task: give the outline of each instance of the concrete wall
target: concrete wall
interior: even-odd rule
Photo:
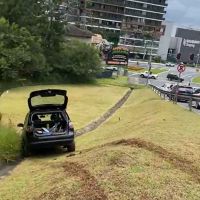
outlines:
[[[161,56],[162,59],[165,60],[167,59],[168,51],[168,50],[170,47],[171,38],[174,30],[174,24],[170,22],[163,22],[164,23],[162,24],[166,26],[164,35],[162,37],[161,35],[159,46],[158,55]]]

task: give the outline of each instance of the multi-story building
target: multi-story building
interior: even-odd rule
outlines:
[[[81,24],[89,29],[99,29],[109,31],[116,33],[120,36],[119,41],[119,46],[124,46],[128,47],[134,56],[138,56],[142,58],[151,52],[153,55],[157,55],[159,44],[159,40],[162,21],[164,20],[164,16],[166,12],[165,9],[167,5],[167,0],[80,0],[80,8]]]

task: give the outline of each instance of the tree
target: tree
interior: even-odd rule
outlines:
[[[45,58],[44,58],[41,46],[41,42],[38,38],[31,35],[29,31],[25,28],[19,28],[19,26],[15,24],[10,25],[4,18],[0,18],[0,80],[15,80],[18,78],[28,78],[33,79],[37,77],[43,72],[45,71]]]
[[[96,75],[100,70],[100,59],[97,50],[89,45],[78,41],[69,41],[68,43],[63,50],[63,52],[61,56],[60,57],[60,62],[57,67],[52,70],[56,73],[62,74],[61,75],[66,79],[77,80],[82,81],[91,79],[95,77]]]

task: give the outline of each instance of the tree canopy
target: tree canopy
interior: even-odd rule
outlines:
[[[0,25],[0,80],[7,80],[19,78],[25,78],[35,80],[41,77],[54,78],[56,78],[51,75],[55,73],[63,80],[67,77],[68,80],[74,77],[82,77],[87,76],[87,78],[92,78],[98,70],[99,64],[99,59],[96,50],[89,46],[78,42],[66,42],[65,37],[65,26],[67,26],[67,20],[61,20],[62,14],[59,9],[61,1],[57,0],[35,1],[37,0],[1,0],[0,7],[0,18],[1,16]],[[63,77],[63,72],[68,75],[64,76]]]

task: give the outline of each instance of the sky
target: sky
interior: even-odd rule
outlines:
[[[200,28],[200,0],[168,0],[168,4],[167,13],[165,17],[167,21],[172,21],[176,23],[178,25],[195,27],[196,28]]]

